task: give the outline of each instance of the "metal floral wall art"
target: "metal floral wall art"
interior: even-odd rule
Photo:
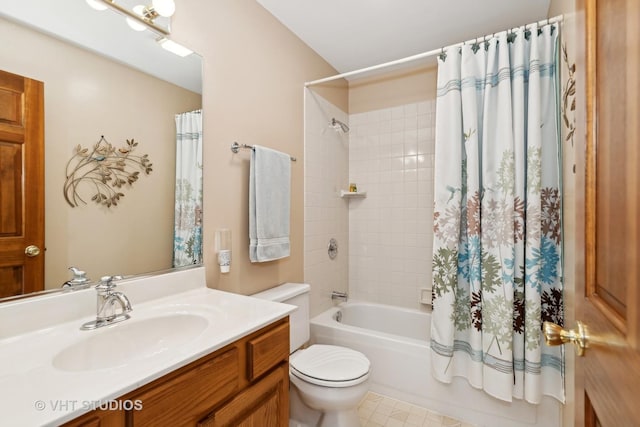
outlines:
[[[148,176],[152,171],[152,165],[147,154],[141,155],[132,154],[139,144],[132,139],[128,139],[123,147],[117,148],[101,136],[100,140],[91,148],[85,148],[79,145],[75,148],[75,153],[66,165],[66,179],[63,191],[65,199],[72,208],[87,203],[79,194],[79,190],[88,192],[90,188],[94,193],[90,201],[107,207],[116,206],[124,195],[123,191],[126,186],[130,187],[138,180],[141,171]]]

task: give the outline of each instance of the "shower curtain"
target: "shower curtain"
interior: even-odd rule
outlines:
[[[176,169],[175,192],[174,241],[173,266],[177,267],[202,263],[202,125],[202,118],[201,109],[176,115]]]
[[[561,348],[544,346],[540,325],[547,320],[563,325],[563,290],[561,280],[561,215],[559,122],[557,100],[557,70],[558,30],[555,25],[499,33],[481,43],[447,49],[439,58],[436,121],[434,236],[433,262],[432,373],[438,380],[449,383],[455,375],[464,377],[474,386],[499,399],[510,401],[514,397],[539,404],[544,394],[564,402],[563,356]]]

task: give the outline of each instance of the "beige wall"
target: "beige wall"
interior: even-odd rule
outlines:
[[[436,100],[437,65],[430,64],[413,67],[408,69],[389,72],[381,75],[352,80],[349,85],[349,113],[353,114],[382,109],[429,100]]]
[[[245,294],[250,294],[282,282],[303,280],[303,217],[304,113],[303,92],[304,82],[335,74],[335,70],[264,9],[253,0],[215,0],[211,1],[181,0],[172,21],[173,39],[194,49],[204,57],[204,87],[203,98],[204,120],[204,255],[208,286]],[[292,166],[291,233],[291,257],[273,262],[251,264],[248,257],[248,196],[249,152],[232,153],[229,148],[233,141],[267,146],[290,154],[298,159]],[[215,230],[224,227],[232,230],[232,261],[230,274],[221,274],[217,265],[213,244]],[[347,93],[337,88],[339,105],[346,105]],[[336,98],[335,90],[326,97]]]
[[[89,52],[5,20],[0,20],[0,57],[0,69],[43,81],[45,86],[45,215],[46,242],[45,275],[47,288],[57,288],[70,277],[67,268],[72,265],[84,269],[93,280],[107,274],[132,274],[170,268],[172,259],[175,145],[175,131],[174,114],[199,108],[200,96]],[[153,164],[153,172],[148,176],[142,176],[131,189],[124,189],[125,196],[117,207],[107,209],[91,203],[92,189],[81,190],[81,195],[89,204],[73,208],[66,204],[62,194],[66,165],[78,144],[91,148],[102,136],[117,147],[122,147],[126,139],[139,141],[138,154],[148,154]]]

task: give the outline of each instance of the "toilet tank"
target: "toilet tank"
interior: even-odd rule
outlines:
[[[309,297],[310,285],[302,283],[285,283],[252,295],[254,297],[293,305],[299,307],[294,312],[290,313],[290,353],[292,353],[308,341],[310,336],[309,329]]]

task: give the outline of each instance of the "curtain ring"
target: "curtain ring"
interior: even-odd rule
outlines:
[[[445,61],[447,56],[445,52],[444,51],[444,47],[445,46],[441,47],[441,52],[438,56],[439,59],[444,62]]]

